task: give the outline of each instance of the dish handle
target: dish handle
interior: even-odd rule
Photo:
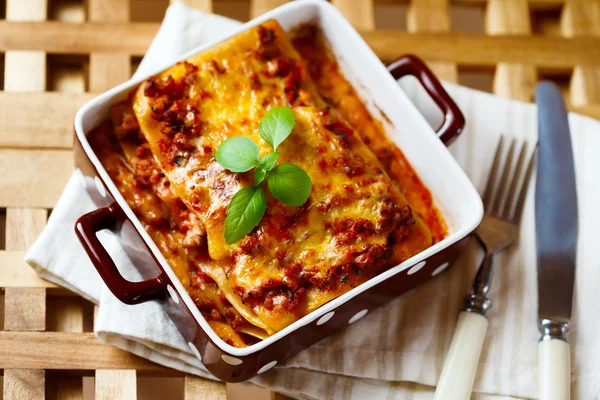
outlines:
[[[142,281],[134,282],[125,279],[118,270],[113,260],[97,237],[97,233],[103,230],[109,230],[114,233],[119,232],[123,224],[127,220],[121,209],[114,203],[109,206],[95,210],[80,217],[75,224],[75,232],[84,249],[101,277],[111,292],[123,303],[132,305],[141,303],[151,300],[158,300],[163,299],[166,293],[167,283],[165,278],[162,274],[155,278]]]
[[[405,55],[388,65],[387,69],[396,80],[407,75],[412,75],[418,80],[426,91],[440,108],[444,114],[444,118],[442,124],[437,131],[437,135],[444,144],[448,147],[462,132],[465,125],[465,118],[457,105],[452,99],[432,72],[421,59],[413,55]]]

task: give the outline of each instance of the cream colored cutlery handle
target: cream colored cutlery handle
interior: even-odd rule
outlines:
[[[465,311],[462,311],[459,315],[456,328],[443,368],[442,373],[435,392],[434,400],[466,400],[470,399],[474,380],[488,324],[487,318],[477,313]]]
[[[538,345],[538,388],[540,400],[570,400],[570,351],[568,342],[560,339],[541,340]]]

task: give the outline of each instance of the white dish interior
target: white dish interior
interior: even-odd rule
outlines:
[[[392,123],[386,126],[387,133],[401,149],[431,193],[449,228],[448,237],[421,253],[390,269],[326,304],[267,339],[246,348],[236,348],[227,344],[216,335],[205,320],[154,243],[150,238],[111,180],[91,148],[85,134],[108,118],[110,105],[125,99],[130,90],[146,78],[124,83],[106,92],[84,105],[78,112],[75,118],[76,133],[85,151],[108,187],[112,195],[123,209],[175,285],[179,294],[201,326],[221,349],[235,356],[244,356],[260,350],[300,327],[315,321],[366,290],[386,279],[403,271],[460,240],[476,228],[483,215],[482,203],[475,188],[423,117],[404,93],[369,47],[341,14],[330,3],[320,0],[305,0],[288,3],[245,24],[226,38],[199,47],[183,55],[179,60],[185,59],[199,52],[269,19],[276,19],[286,31],[306,22],[314,23],[322,30],[346,77],[352,84],[375,117],[380,117],[382,111]],[[150,76],[160,72],[163,68],[153,72]]]

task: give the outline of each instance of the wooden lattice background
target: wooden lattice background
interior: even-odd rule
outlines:
[[[45,225],[48,216],[73,168],[72,145],[72,119],[78,107],[93,96],[127,79],[155,34],[168,0],[0,0],[0,195],[0,372],[4,400],[39,399],[76,399],[89,398],[104,399],[132,399],[144,397],[144,379],[168,377],[169,385],[177,385],[168,398],[226,398],[228,387],[171,371],[101,343],[92,333],[94,308],[91,304],[61,288],[38,278],[23,262],[24,253]],[[561,85],[571,109],[600,119],[600,0],[331,0],[358,29],[382,60],[388,61],[402,53],[415,53],[423,57],[440,77],[448,81],[474,86],[505,96],[530,102],[537,78],[551,78]],[[281,0],[188,0],[188,4],[202,10],[246,20],[285,2]]]

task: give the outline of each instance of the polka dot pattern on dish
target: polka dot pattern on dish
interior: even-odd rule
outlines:
[[[349,321],[348,323],[351,324],[359,320],[365,316],[368,312],[368,309],[364,309],[355,314]]]
[[[191,350],[197,358],[201,361],[202,361],[202,359],[201,355],[196,347],[192,342],[188,342],[188,346],[189,346]]]
[[[445,270],[447,269],[450,264],[449,262],[445,262],[437,267],[432,273],[432,274],[430,275],[435,276],[441,273]]]
[[[235,366],[242,364],[243,361],[237,358],[227,355],[222,355],[221,357],[224,362],[230,365]]]
[[[336,313],[333,311],[330,312],[324,315],[317,321],[316,325],[322,325],[329,321],[333,316]]]
[[[180,302],[179,297],[176,292],[174,288],[170,285],[167,285],[167,290],[173,301],[177,304]]]
[[[96,187],[99,193],[102,197],[106,197],[106,191],[102,182],[98,176],[96,176],[94,180],[95,181]]]
[[[408,270],[407,274],[410,275],[414,274],[420,270],[426,265],[426,261],[421,261],[412,267]]]
[[[271,361],[258,370],[257,374],[261,374],[273,368],[277,363],[277,361]]]

